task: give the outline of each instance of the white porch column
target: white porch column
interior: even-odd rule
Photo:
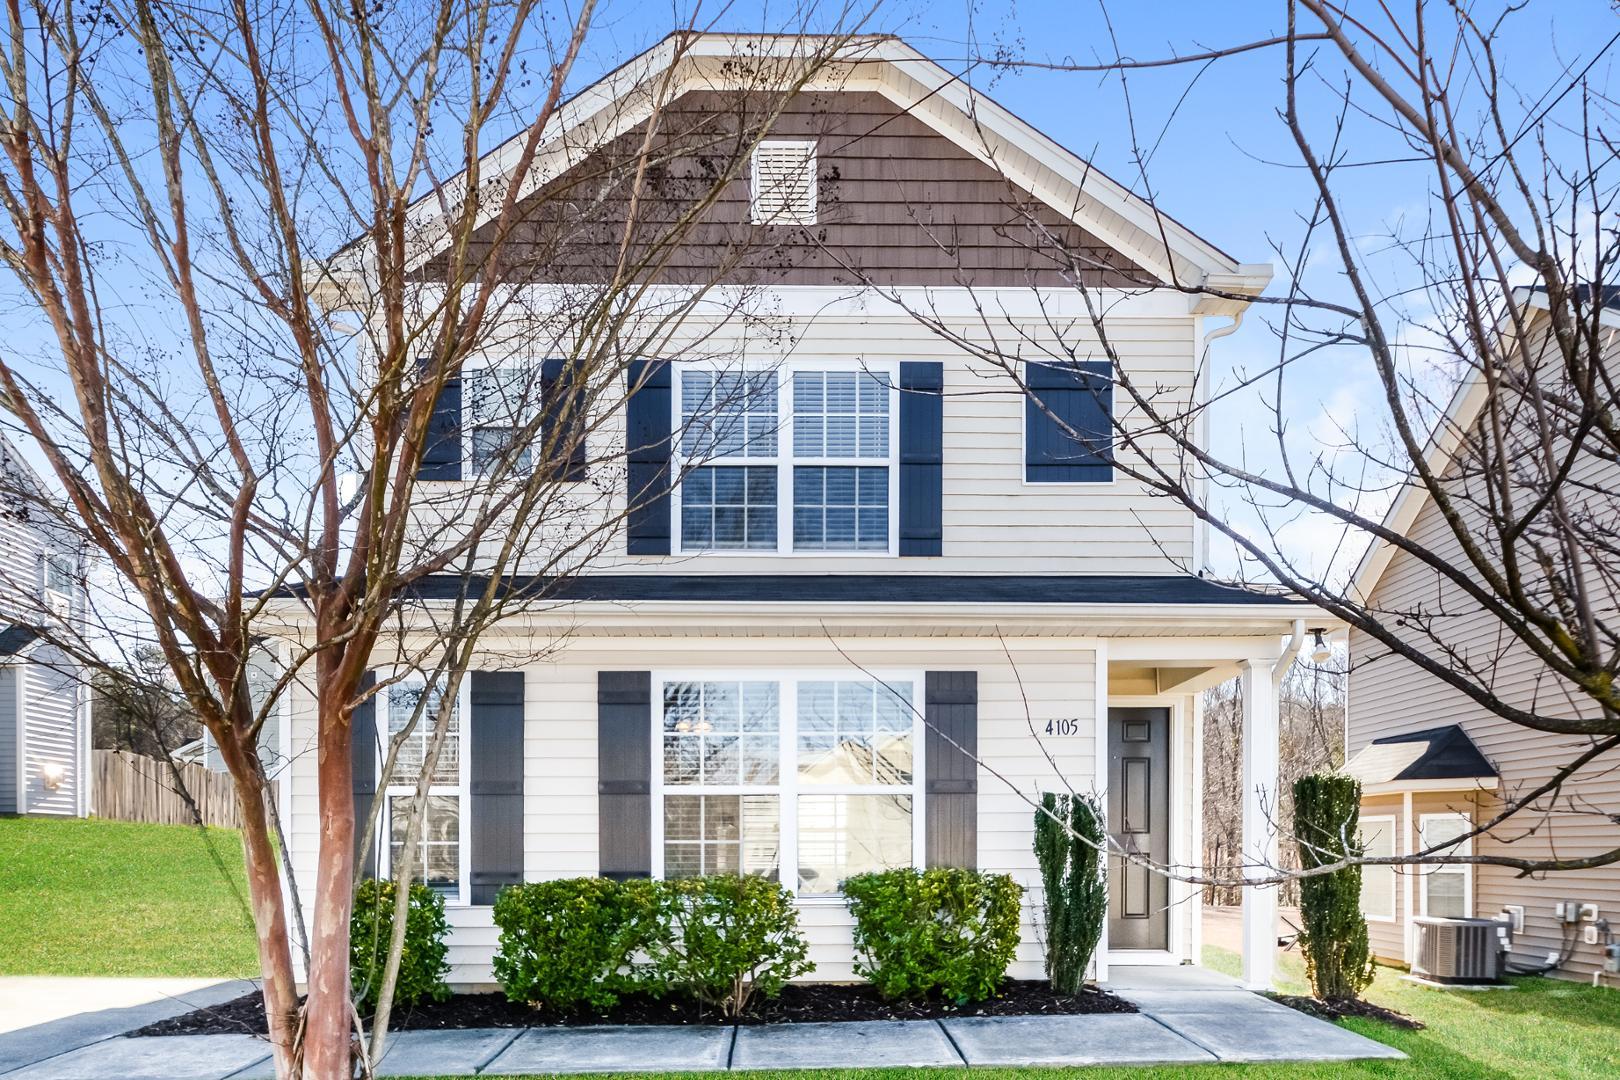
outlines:
[[[1275,813],[1279,770],[1279,705],[1272,676],[1273,662],[1249,660],[1241,665],[1243,810],[1242,821],[1243,858],[1251,878],[1265,877],[1278,861],[1278,825],[1268,816]],[[1243,889],[1242,910],[1243,986],[1254,991],[1272,988],[1276,951],[1277,897],[1276,886],[1250,886]]]

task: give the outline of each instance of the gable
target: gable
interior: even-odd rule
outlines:
[[[881,94],[855,90],[808,91],[790,98],[770,126],[770,137],[815,140],[818,220],[810,227],[751,224],[746,132],[757,130],[781,101],[769,94],[694,89],[664,109],[625,255],[636,276],[661,284],[853,285],[867,280],[881,286],[1085,286],[1150,287],[1160,282],[1153,274]],[[600,282],[618,268],[645,129],[642,123],[603,145],[523,203],[502,257],[509,279],[537,283]],[[668,251],[663,245],[683,213],[696,215],[697,223]],[[474,259],[491,247],[494,225],[487,222],[474,237]],[[422,268],[424,280],[443,280],[447,265],[441,255]],[[700,207],[717,177],[736,169],[712,206]]]

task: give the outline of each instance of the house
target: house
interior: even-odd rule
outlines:
[[[49,511],[48,488],[9,441],[0,435],[0,813],[86,817],[91,809],[89,694],[82,668],[60,644],[74,640],[74,628],[85,612],[83,550],[74,536]]]
[[[1193,866],[1200,850],[1199,693],[1234,676],[1245,688],[1249,851],[1268,859],[1278,843],[1266,815],[1277,777],[1277,678],[1320,612],[1288,595],[1227,587],[1199,575],[1205,538],[1196,516],[1121,475],[1110,447],[1076,447],[1053,418],[1094,425],[1120,402],[1101,347],[1077,364],[1037,358],[1022,368],[1041,405],[971,349],[943,340],[907,308],[926,305],[954,332],[984,343],[983,309],[1004,313],[1032,342],[1053,344],[1056,323],[1089,328],[1071,272],[1095,287],[1119,361],[1174,401],[1196,400],[1207,340],[1267,285],[1270,268],[1239,263],[895,38],[866,37],[796,91],[690,244],[668,258],[650,298],[681,296],[740,234],[771,233],[771,259],[732,267],[681,327],[690,345],[638,360],[592,409],[589,463],[566,463],[584,504],[631,510],[602,551],[539,605],[490,630],[457,711],[457,754],[434,779],[422,852],[428,878],[449,900],[451,982],[488,985],[497,937],[489,907],[502,884],[550,877],[668,875],[730,870],[775,874],[795,892],[819,980],[852,978],[851,921],[837,890],[844,876],[879,867],[951,865],[1010,872],[1030,891],[1014,974],[1040,976],[1039,877],[1032,847],[1032,801],[1044,790],[1093,791],[1106,798],[1120,840],[1165,866]],[[757,92],[764,58],[790,72],[805,38],[713,34],[665,41],[576,96],[542,146],[563,160],[546,184],[590,183],[594,147],[638,134],[649,86],[670,92],[670,113],[701,122],[746,73]],[[503,437],[501,415],[465,393],[482,374],[547,371],[548,354],[495,351],[441,400],[440,436],[422,466],[423,538],[456,524],[442,508],[478,481],[480,456]],[[1200,938],[1196,887],[1133,864],[1113,875],[1114,907],[1097,965],[1195,962]],[[311,696],[295,685],[285,723],[291,861],[309,896],[319,837]],[[1247,899],[1247,982],[1270,983],[1276,896],[1258,888]],[[595,263],[544,258],[529,267],[536,311],[597,279]],[[361,810],[407,793],[380,776],[378,741],[356,740],[354,795]],[[425,688],[397,683],[360,723],[385,733]],[[452,576],[422,586],[421,603],[447,605],[464,583]],[[1076,269],[1031,235],[1059,235],[1087,260]],[[392,853],[388,843],[360,853],[366,871],[387,874]],[[426,291],[440,254],[428,247],[418,257]],[[1187,283],[1219,285],[1222,299],[1187,292]],[[495,150],[480,172],[497,176],[507,158]]]
[[[1591,744],[1579,736],[1535,732],[1501,717],[1356,629],[1351,629],[1346,769],[1363,783],[1362,833],[1369,855],[1391,856],[1425,850],[1465,835],[1486,822],[1510,799],[1529,793]],[[1620,868],[1609,866],[1523,876],[1512,867],[1479,864],[1433,866],[1398,872],[1390,867],[1364,867],[1362,906],[1375,956],[1392,963],[1411,963],[1415,954],[1415,916],[1507,918],[1514,927],[1512,966],[1535,970],[1552,963],[1555,976],[1589,980],[1603,965],[1607,923],[1620,909]],[[1580,704],[1554,690],[1552,673],[1462,592],[1411,552],[1377,541],[1356,569],[1352,593],[1387,621],[1417,635],[1427,613],[1450,654],[1476,667],[1501,701],[1531,704],[1551,715],[1575,716]],[[1614,848],[1613,823],[1600,815],[1620,802],[1620,775],[1601,761],[1569,780],[1554,806],[1541,803],[1513,821],[1449,849],[1458,853],[1540,859],[1590,856]],[[1383,521],[1388,529],[1461,566],[1468,565],[1460,545],[1421,486],[1405,486]],[[1460,440],[1480,422],[1486,390],[1477,376],[1461,384],[1429,448],[1431,468],[1453,486],[1480,470],[1458,465]],[[1585,512],[1598,512],[1620,486],[1620,467],[1588,457],[1572,478]],[[1546,295],[1526,292],[1527,335],[1534,351],[1546,338]],[[1598,314],[1611,351],[1620,316],[1611,300]],[[1566,919],[1558,911],[1569,902],[1595,908]]]

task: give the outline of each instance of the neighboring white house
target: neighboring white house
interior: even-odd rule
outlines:
[[[51,629],[74,625],[84,614],[83,553],[75,538],[44,511],[46,487],[10,442],[0,435],[0,813],[86,817],[91,809],[89,694],[82,668],[52,638]]]
[[[451,982],[488,985],[497,937],[489,906],[503,883],[583,875],[665,875],[733,869],[775,874],[796,893],[818,980],[852,977],[851,921],[836,889],[842,876],[883,865],[960,865],[1011,873],[1029,890],[1014,975],[1040,975],[1039,889],[1030,800],[1045,790],[1094,791],[1107,800],[1116,837],[1164,864],[1191,866],[1201,851],[1199,693],[1239,676],[1245,705],[1245,844],[1264,859],[1278,842],[1264,815],[1277,787],[1277,663],[1308,626],[1332,624],[1296,598],[1223,586],[1200,576],[1204,536],[1195,515],[1119,474],[1111,449],[1082,454],[1047,412],[1092,431],[1117,399],[1101,345],[1071,365],[1040,351],[1059,323],[1088,334],[1084,301],[1044,253],[1009,237],[1008,199],[1021,200],[1096,256],[1093,283],[1120,363],[1167,400],[1196,401],[1207,338],[1267,285],[1270,267],[1240,264],[894,38],[858,40],[858,60],[813,78],[784,111],[748,172],[713,208],[717,231],[773,230],[784,214],[815,238],[755,278],[756,298],[787,331],[753,335],[725,302],[698,310],[683,329],[697,345],[639,365],[600,409],[579,498],[611,514],[633,491],[650,492],[611,546],[547,606],[491,630],[458,709],[457,751],[434,787],[422,850],[429,880],[449,898]],[[590,141],[634,131],[650,86],[697,114],[752,58],[792,56],[797,38],[699,35],[680,56],[665,42],[576,97],[540,151],[588,155]],[[1112,909],[1098,964],[1195,962],[1200,953],[1197,889],[1133,865],[1112,875]],[[288,841],[303,895],[311,895],[319,836],[312,697],[296,686],[286,726]],[[476,486],[478,453],[501,431],[470,390],[441,398],[445,435],[423,468],[425,499]],[[1027,376],[1047,408],[1032,407],[1010,378],[928,330],[894,298],[931,308],[952,331],[983,342],[985,309],[1012,321],[1031,344]],[[362,808],[407,792],[378,779],[377,743],[417,689],[401,684],[370,718],[376,738],[356,739],[355,798]],[[1275,948],[1275,895],[1246,891],[1246,982],[1269,985]],[[721,386],[745,391],[717,409],[748,432],[745,443],[710,442],[703,466],[682,472],[686,441]],[[490,373],[541,369],[547,356],[488,355]],[[555,269],[520,287],[540,296],[571,283]],[[360,854],[368,872],[388,872],[390,844]],[[453,578],[424,586],[425,603],[457,591]],[[1217,284],[1228,299],[1201,298],[1176,285]],[[483,163],[486,178],[506,167],[499,150]],[[882,289],[851,284],[852,262]],[[424,512],[423,535],[453,525]],[[305,626],[289,602],[289,634]],[[701,268],[701,249],[675,262]],[[621,467],[597,465],[614,448]]]

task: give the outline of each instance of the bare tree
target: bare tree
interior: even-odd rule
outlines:
[[[1524,32],[1534,5],[1505,5],[1488,17],[1475,5],[1439,2],[1364,10],[1329,0],[1283,0],[1283,33],[1141,59],[1103,55],[1094,64],[1001,52],[967,57],[968,74],[1027,66],[1116,81],[1130,117],[1132,79],[1259,56],[1274,59],[1279,96],[1262,107],[1282,125],[1295,157],[1276,166],[1309,179],[1307,198],[1291,212],[1299,228],[1273,252],[1285,271],[1273,294],[1256,296],[1179,272],[1164,239],[1161,273],[1119,264],[1076,240],[1008,178],[1009,238],[1038,254],[1078,303],[1036,305],[1046,314],[1021,323],[985,297],[970,328],[890,289],[884,293],[945,341],[996,370],[1005,390],[1034,399],[1086,460],[1102,459],[1149,495],[1185,507],[1234,553],[1237,580],[1291,590],[1488,714],[1536,733],[1569,738],[1567,758],[1547,776],[1510,793],[1474,827],[1501,840],[1538,835],[1535,820],[1554,811],[1612,824],[1620,807],[1571,796],[1567,786],[1611,769],[1620,746],[1620,628],[1616,627],[1615,466],[1620,450],[1613,323],[1617,157],[1610,135],[1612,96],[1598,75],[1620,37],[1597,43],[1532,93],[1517,85],[1498,63],[1505,42]],[[1267,362],[1219,379],[1202,356],[1199,394],[1162,387],[1123,364],[1108,312],[1121,297],[1152,288],[1254,307],[1276,344]],[[1292,419],[1313,378],[1347,363],[1377,374],[1380,412],[1333,432],[1298,433]],[[1050,410],[1025,380],[1026,361],[1089,375],[1085,362],[1106,361],[1113,404],[1105,430],[1078,430]],[[1434,598],[1393,610],[1354,590],[1346,569],[1373,542],[1404,554],[1434,580]],[[1374,862],[1494,863],[1526,874],[1609,865],[1620,860],[1620,838],[1597,850],[1454,853],[1450,844]],[[1357,216],[1347,195],[1382,171],[1420,208],[1393,225]],[[1264,442],[1224,456],[1203,437],[1214,419],[1244,408],[1264,419]],[[1416,495],[1434,507],[1436,530],[1412,536],[1384,523],[1393,500]],[[1290,547],[1284,526],[1304,517],[1337,535],[1327,554]],[[1131,188],[1153,205],[1152,145],[1133,144]],[[1456,630],[1485,620],[1493,646],[1459,645]],[[1336,285],[1312,289],[1306,263],[1331,260]],[[1538,672],[1528,695],[1510,675],[1526,662]],[[1176,227],[1161,215],[1162,238]]]
[[[435,429],[436,402],[461,386],[469,358],[535,348],[538,333],[559,347],[525,354],[569,357],[586,435],[635,355],[647,355],[736,263],[729,256],[684,281],[685,297],[648,312],[648,291],[717,193],[732,184],[783,100],[845,42],[837,35],[817,39],[796,56],[736,64],[725,73],[738,106],[662,120],[686,73],[684,34],[666,41],[667,74],[630,87],[596,172],[566,169],[583,149],[558,118],[594,12],[471,0],[405,7],[99,4],[92,10],[45,0],[11,7],[0,70],[7,88],[0,190],[9,225],[0,241],[15,304],[40,337],[0,357],[0,394],[17,427],[38,447],[92,546],[136,602],[143,626],[237,785],[270,1033],[278,1075],[348,1076],[352,1064],[348,934],[358,835],[350,784],[354,712],[368,695],[366,674],[391,652],[423,669],[462,666],[484,619],[460,608],[431,644],[390,640],[435,575],[502,569],[500,538],[526,514],[547,537],[546,553],[523,564],[541,581],[578,569],[613,526],[553,468],[525,470],[523,480],[442,491],[418,478],[445,434]],[[298,679],[311,687],[317,715],[320,839],[308,936],[308,1002],[298,1004],[286,907],[258,738],[273,703]],[[250,654],[261,634],[289,630],[295,641],[280,682],[259,701],[249,689]],[[542,433],[547,463],[566,442],[535,414],[503,425],[509,434]],[[496,442],[494,460],[515,466],[517,442]],[[509,131],[519,133],[492,159],[482,154]],[[697,158],[708,167],[675,175],[671,166]],[[833,12],[828,22],[859,23],[858,13]]]

